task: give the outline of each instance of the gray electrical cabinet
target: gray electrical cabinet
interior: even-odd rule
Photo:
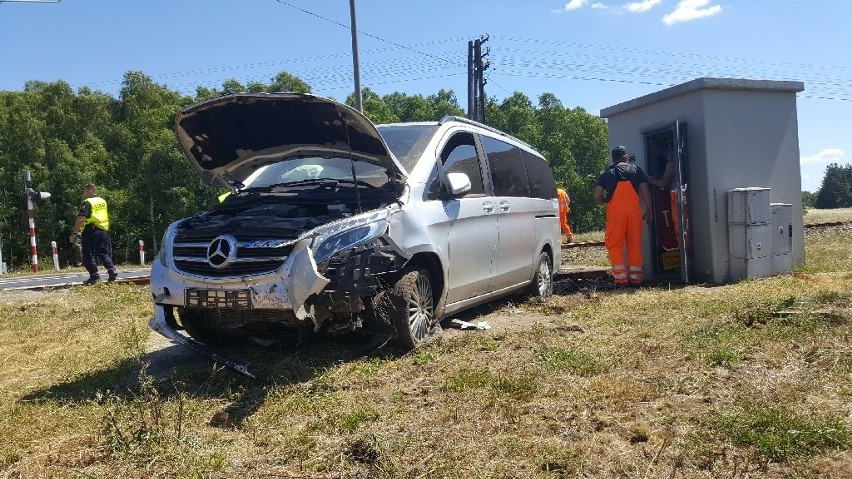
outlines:
[[[730,280],[734,281],[742,279],[758,278],[772,275],[772,250],[773,238],[771,234],[770,215],[770,189],[759,187],[734,188],[728,193],[729,255]]]
[[[792,205],[781,203],[770,203],[770,222],[772,241],[771,269],[773,274],[789,273],[793,270],[792,247]]]

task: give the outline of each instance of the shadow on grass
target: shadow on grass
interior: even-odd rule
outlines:
[[[139,360],[132,358],[127,358],[108,368],[79,375],[68,381],[53,385],[33,391],[21,398],[25,401],[52,401],[75,402],[97,399],[101,395],[111,392],[121,393],[126,391],[125,381],[128,375],[138,368]]]

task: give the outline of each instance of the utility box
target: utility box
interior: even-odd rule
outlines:
[[[667,168],[676,171],[667,185],[652,187],[654,222],[645,228],[643,250],[645,277],[654,280],[700,283],[722,283],[745,277],[757,277],[792,268],[805,262],[801,183],[796,94],[804,90],[802,82],[719,78],[700,78],[605,108],[599,114],[607,120],[610,146],[623,145],[637,157],[637,163],[652,179],[666,178]],[[790,251],[787,257],[777,257],[779,266],[772,266],[778,229],[773,227],[769,202],[789,205],[790,217],[787,233]],[[763,189],[758,203],[747,198],[751,193],[739,193],[731,197],[728,192],[743,188]],[[731,265],[732,258],[737,258],[736,265]]]
[[[793,270],[792,247],[793,234],[792,217],[792,205],[781,203],[770,203],[770,222],[772,239],[772,274],[778,274],[789,273]]]
[[[734,281],[742,279],[764,277],[772,275],[772,250],[773,238],[771,234],[770,219],[770,189],[758,187],[735,188],[728,193],[729,251],[730,279]]]

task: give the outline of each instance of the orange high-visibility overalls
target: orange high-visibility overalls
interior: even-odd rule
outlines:
[[[612,197],[607,204],[605,242],[612,268],[612,273],[616,284],[625,284],[629,281],[634,284],[641,284],[643,279],[641,242],[642,238],[643,216],[639,197],[630,180],[621,180],[617,184]],[[625,265],[624,250],[626,244],[627,250],[627,261]]]
[[[570,199],[564,189],[558,187],[557,191],[560,223],[562,233],[566,236],[566,240],[569,242],[573,242],[573,234],[568,221],[568,215],[570,211]]]

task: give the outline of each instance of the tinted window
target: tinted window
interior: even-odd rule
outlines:
[[[530,196],[538,198],[551,199],[556,197],[556,186],[551,167],[543,158],[524,151],[523,154],[530,185]]]
[[[482,136],[483,142],[489,163],[496,196],[519,196],[526,197],[530,196],[529,182],[522,151],[519,147],[510,144],[487,136]]]
[[[421,157],[423,150],[438,128],[438,125],[377,125],[378,130],[387,144],[392,153],[408,172],[411,172],[418,159]]]
[[[465,173],[469,177],[471,184],[471,191],[467,194],[479,194],[483,193],[483,183],[480,165],[477,155],[473,136],[468,133],[460,133],[452,136],[441,152],[441,160],[444,166],[444,170],[445,174],[455,172]]]

